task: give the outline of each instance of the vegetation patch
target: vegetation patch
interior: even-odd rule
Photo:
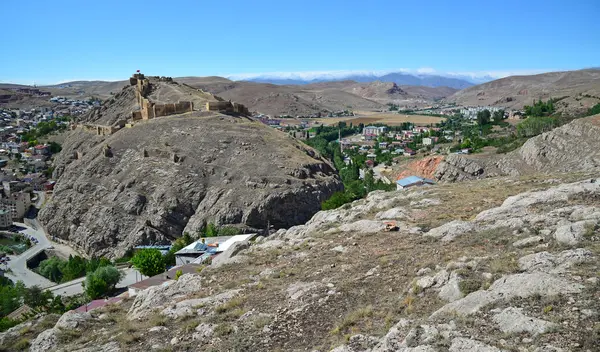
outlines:
[[[363,307],[349,313],[331,330],[330,334],[335,335],[339,335],[345,333],[350,328],[357,325],[362,321],[371,318],[373,315],[373,307],[369,305],[370,306]]]

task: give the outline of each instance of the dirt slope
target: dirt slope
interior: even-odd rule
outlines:
[[[469,106],[480,105],[500,106],[508,108],[520,109],[525,105],[531,105],[534,100],[566,97],[557,104],[558,110],[570,114],[579,113],[600,102],[600,70],[594,69],[576,71],[554,72],[528,76],[513,76],[504,78],[468,88],[460,91],[447,98],[448,101],[453,101],[460,105],[465,105]]]
[[[506,175],[525,175],[542,172],[547,173],[566,172],[575,170],[586,171],[596,171],[600,170],[600,121],[600,114],[594,116],[578,119],[560,127],[530,139],[520,148],[505,155],[487,156],[472,155],[468,156],[452,154],[445,158],[443,162],[437,168],[434,176],[437,180],[450,182]]]

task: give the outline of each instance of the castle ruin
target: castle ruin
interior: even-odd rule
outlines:
[[[151,92],[152,88],[152,83],[141,73],[135,73],[129,80],[131,85],[136,87],[136,98],[141,110],[132,112],[132,120],[135,121],[152,119],[158,117],[184,113],[193,111],[193,102],[187,101],[180,101],[176,103],[157,104],[149,100],[147,97]],[[160,77],[159,80],[168,82],[172,82],[172,78],[168,77]]]

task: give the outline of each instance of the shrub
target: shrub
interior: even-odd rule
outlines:
[[[166,264],[163,256],[159,250],[151,248],[153,249],[143,249],[137,252],[131,260],[135,268],[140,271],[143,275],[149,276],[153,276],[164,272],[166,268]]]
[[[100,297],[105,296],[114,290],[115,287],[122,277],[122,273],[112,266],[104,266],[97,269],[92,273],[88,274],[85,281],[85,289],[88,296],[93,299]]]
[[[481,283],[479,280],[473,279],[466,279],[459,282],[459,288],[461,292],[465,295],[467,295],[480,289],[481,287]]]

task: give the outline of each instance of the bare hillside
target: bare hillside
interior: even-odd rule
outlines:
[[[578,170],[589,172],[600,171],[600,114],[589,117],[575,120],[565,125],[530,139],[520,148],[505,155],[489,155],[485,156],[473,155],[468,156],[452,154],[447,157],[440,163],[435,172],[435,176],[438,180],[451,182],[507,175],[529,175],[542,172],[548,174]]]
[[[448,101],[453,101],[460,105],[470,106],[479,105],[500,106],[508,108],[520,109],[525,105],[531,105],[534,100],[554,98],[565,98],[556,104],[558,110],[570,114],[582,112],[600,102],[600,70],[589,69],[585,70],[558,72],[553,72],[528,76],[512,76],[479,85],[462,90],[447,98]]]

